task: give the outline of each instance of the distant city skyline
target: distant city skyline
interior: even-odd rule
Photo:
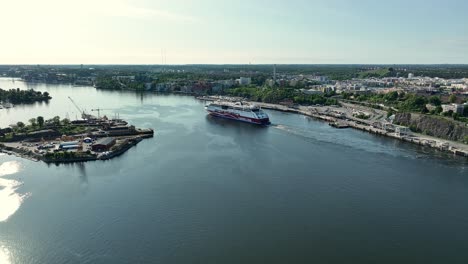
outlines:
[[[468,2],[455,0],[441,1],[430,0],[360,1],[331,0],[325,1],[290,0],[252,1],[242,0],[229,2],[210,0],[193,1],[109,0],[85,0],[72,2],[56,0],[32,1],[23,0],[11,1],[2,0],[0,15],[2,41],[0,47],[0,64],[162,64],[295,64],[468,64],[468,18],[466,14]]]

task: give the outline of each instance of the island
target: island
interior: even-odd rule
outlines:
[[[106,117],[96,118],[88,115],[88,119],[75,120],[71,121],[66,118],[62,119],[58,116],[51,119],[46,120],[41,116],[29,119],[29,124],[19,122],[7,128],[0,129],[0,151],[9,154],[15,155],[35,161],[43,161],[47,163],[64,163],[111,159],[112,158],[120,155],[146,138],[154,137],[154,129],[140,129],[128,124],[125,120],[119,119],[109,119]]]
[[[5,90],[0,88],[0,108],[9,108],[13,106],[13,104],[28,104],[36,102],[49,101],[52,97],[46,92],[36,91],[32,89],[27,90],[13,89]]]

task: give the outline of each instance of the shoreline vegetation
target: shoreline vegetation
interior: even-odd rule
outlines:
[[[19,88],[15,89],[3,90],[5,89],[0,88],[0,104],[4,103],[19,104],[29,104],[37,102],[47,101],[53,98],[47,92],[36,91],[32,89],[26,90],[20,90]]]

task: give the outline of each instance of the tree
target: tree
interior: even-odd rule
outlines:
[[[65,126],[70,124],[70,120],[66,118],[65,118],[63,119],[62,119],[61,123]]]
[[[436,106],[440,106],[441,104],[441,100],[439,96],[431,96],[429,99],[429,103],[430,103]]]
[[[388,93],[383,97],[388,101],[394,101],[398,99],[398,92],[394,91]]]
[[[449,100],[450,103],[455,103],[457,99],[457,98],[455,94],[451,94],[453,95],[450,95]]]
[[[59,126],[60,124],[60,117],[58,116],[56,116],[52,118],[52,122],[54,126]]]
[[[25,125],[24,123],[20,121],[21,122],[17,122],[16,124],[18,128],[22,129],[26,126]]]
[[[405,101],[400,104],[399,106],[401,110],[408,111],[422,111],[425,106],[427,102],[426,98],[424,97],[412,94],[408,94]]]
[[[454,113],[453,110],[448,110],[448,111],[443,113],[444,117],[445,116],[451,117],[453,114]]]
[[[443,109],[440,105],[435,108],[435,112],[436,114],[440,114],[443,110]]]
[[[29,123],[30,123],[32,127],[36,127],[37,123],[37,122],[36,118],[31,118],[30,120],[29,118]]]
[[[17,122],[16,125],[18,129],[20,132],[24,131],[25,125],[24,123],[20,121],[21,122]]]
[[[40,116],[39,115],[36,119],[39,126],[40,127],[42,128],[44,124],[44,117]]]

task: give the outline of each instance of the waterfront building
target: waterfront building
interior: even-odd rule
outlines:
[[[104,151],[108,150],[113,146],[114,146],[116,142],[115,138],[111,137],[106,137],[98,140],[93,144],[92,145],[92,150],[95,151]]]

